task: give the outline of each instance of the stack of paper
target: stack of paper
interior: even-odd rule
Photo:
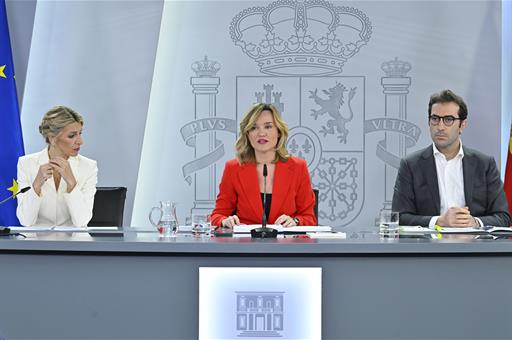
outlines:
[[[443,227],[437,226],[434,228],[429,228],[418,226],[400,226],[400,233],[405,235],[422,234],[430,234],[434,233],[447,234],[501,234],[512,233],[512,228],[508,227],[488,227],[478,228],[456,227]]]
[[[63,226],[58,226],[48,227],[42,226],[24,227],[14,226],[9,228],[12,230],[10,231],[15,232],[21,233],[40,232],[83,232],[88,231],[86,227]]]
[[[307,234],[310,238],[315,239],[346,239],[346,233],[344,232],[308,232]]]
[[[329,226],[304,226],[284,227],[281,225],[267,225],[268,228],[278,229],[278,232],[295,233],[318,232],[329,232],[333,229]],[[261,228],[261,225],[238,225],[233,228],[233,233],[250,233],[251,230],[257,228]]]

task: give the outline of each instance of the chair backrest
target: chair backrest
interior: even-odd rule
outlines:
[[[319,189],[313,189],[313,190],[315,197],[314,214],[316,218],[317,222],[317,226],[318,224],[318,207]]]
[[[122,227],[123,223],[123,217],[125,201],[127,189],[126,187],[97,187],[93,209],[93,215],[91,220],[87,226],[115,226]]]

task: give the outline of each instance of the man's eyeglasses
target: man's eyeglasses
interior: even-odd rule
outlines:
[[[450,115],[446,116],[442,116],[432,115],[430,116],[429,117],[429,122],[433,125],[438,125],[440,122],[442,120],[445,126],[452,126],[455,121],[458,120],[462,120],[461,118],[457,118]]]

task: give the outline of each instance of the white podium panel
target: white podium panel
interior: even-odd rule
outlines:
[[[242,339],[246,338],[257,339],[321,339],[321,268],[276,268],[200,267],[199,272],[199,339]]]

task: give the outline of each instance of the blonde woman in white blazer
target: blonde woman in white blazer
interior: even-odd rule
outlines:
[[[45,139],[48,147],[39,152],[20,157],[18,161],[18,182],[20,189],[30,185],[32,189],[18,196],[17,216],[21,224],[25,226],[86,226],[92,217],[92,211],[97,181],[97,165],[95,161],[79,155],[80,148],[83,143],[82,137],[83,119],[79,113],[65,106],[58,106],[51,109],[45,114],[39,127],[39,131]]]

